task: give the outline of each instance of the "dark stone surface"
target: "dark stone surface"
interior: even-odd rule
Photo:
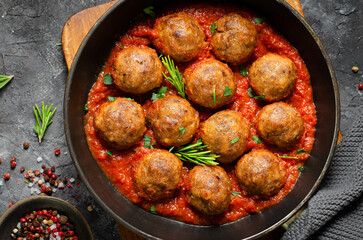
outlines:
[[[0,7],[0,74],[15,75],[11,83],[0,91],[0,157],[3,161],[0,167],[0,177],[6,172],[13,174],[9,182],[4,182],[0,189],[0,215],[5,212],[9,204],[30,196],[30,191],[19,171],[20,167],[24,165],[27,170],[34,169],[40,169],[42,164],[56,166],[58,175],[76,178],[77,173],[68,153],[64,134],[62,109],[64,89],[67,76],[67,70],[61,47],[56,45],[61,41],[61,32],[64,24],[70,16],[81,10],[108,1],[104,0],[75,1],[69,0],[1,0]],[[318,35],[326,48],[333,63],[338,81],[341,97],[341,128],[343,136],[357,115],[363,113],[363,91],[358,92],[357,84],[363,81],[362,31],[363,33],[362,17],[363,1],[357,0],[338,0],[332,1],[318,0],[301,0],[306,18]],[[92,198],[82,182],[79,188],[74,183],[72,188],[57,192],[52,195],[66,200],[73,204],[85,215],[93,230],[96,239],[120,239],[114,220],[103,211]],[[39,145],[35,134],[33,130],[34,118],[32,107],[36,102],[39,106],[42,100],[49,105],[53,102],[57,109],[53,123],[45,135],[44,141]],[[16,156],[18,165],[15,170],[10,170],[10,160],[11,156]],[[24,150],[22,146],[24,141],[30,142],[30,149]],[[362,67],[356,74],[351,71],[352,66]],[[53,153],[58,147],[61,151],[61,155],[57,158]],[[89,204],[95,208],[93,212],[86,211]],[[36,163],[39,156],[45,159],[40,163]],[[73,198],[78,195],[78,199]]]

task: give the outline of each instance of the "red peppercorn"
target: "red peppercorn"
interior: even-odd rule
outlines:
[[[79,196],[74,196],[74,200],[75,198],[77,201],[78,197]]]
[[[60,149],[56,149],[54,153],[55,153],[56,156],[59,156],[60,154]]]
[[[17,164],[16,165],[16,161],[14,161],[10,163],[11,168],[14,169],[15,168]]]
[[[20,221],[21,223],[25,223],[26,221],[26,219],[25,218],[21,218]]]
[[[73,236],[74,235],[74,231],[69,230],[68,232],[67,230],[68,235]]]
[[[15,162],[16,160],[16,158],[15,157],[11,157],[10,162]]]
[[[78,237],[77,236],[73,236],[73,240],[78,240]]]
[[[71,184],[67,183],[67,187],[70,188],[72,187]]]
[[[25,167],[22,166],[20,169],[20,171],[22,174],[25,170]]]
[[[4,175],[4,179],[7,180],[9,180],[11,175],[9,174],[11,173],[5,173]]]
[[[52,176],[52,172],[50,171],[48,171],[47,174],[50,178]]]
[[[358,86],[358,88],[360,91],[363,90],[363,83],[359,83]]]
[[[59,231],[58,234],[61,238],[63,236],[63,232],[61,231]],[[74,237],[73,239],[75,239]]]
[[[54,174],[53,175],[52,173],[51,178],[55,180],[57,179],[57,176]]]
[[[43,215],[43,212],[42,211],[38,211],[37,214],[39,215]]]

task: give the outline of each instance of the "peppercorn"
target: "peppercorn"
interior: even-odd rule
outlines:
[[[51,178],[55,180],[56,178],[57,180],[57,177],[54,173],[53,175],[52,173]]]
[[[50,170],[48,172],[47,170],[47,174],[50,178],[52,174],[52,172]]]
[[[30,145],[29,142],[24,142],[23,144],[23,148],[26,149],[28,149]]]
[[[358,84],[358,88],[360,91],[363,90],[363,83],[359,83],[361,84]]]
[[[22,174],[25,170],[25,167],[23,165],[20,169],[20,171]]]
[[[68,219],[68,217],[64,215],[60,215],[62,216],[59,216],[58,221],[61,225],[63,225],[67,223]]]
[[[52,188],[51,187],[47,187],[45,192],[47,193],[45,194],[51,195],[52,193]]]
[[[10,162],[15,162],[16,160],[16,158],[15,157],[11,157]]]
[[[49,182],[50,178],[48,175],[45,175],[44,177],[44,181],[47,182]]]
[[[46,166],[44,164],[41,166],[43,170],[44,168],[45,170]]]
[[[55,183],[55,180],[51,179],[50,178],[49,182],[53,187]]]
[[[52,172],[54,173],[56,171],[55,166],[52,166],[51,169]]]
[[[54,153],[55,153],[56,156],[59,156],[60,154],[60,149],[56,149]]]
[[[39,170],[36,170],[34,174],[35,174],[36,177],[39,177],[41,174]]]
[[[16,161],[14,161],[10,163],[11,169],[14,169],[15,168],[17,164],[16,165]]]
[[[4,178],[6,181],[10,179],[11,176],[10,173],[5,173],[4,176]]]
[[[357,66],[353,66],[352,69],[353,72],[356,73],[358,72],[359,68]]]

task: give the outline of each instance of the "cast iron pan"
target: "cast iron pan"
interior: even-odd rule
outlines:
[[[244,0],[234,1],[234,3],[246,6],[266,17],[269,22],[297,49],[304,60],[310,72],[314,99],[317,112],[316,138],[310,157],[305,164],[305,168],[292,191],[279,203],[256,214],[245,217],[237,221],[219,226],[197,226],[173,220],[149,213],[130,202],[120,194],[108,179],[92,157],[87,144],[83,124],[84,112],[83,108],[87,100],[87,96],[97,76],[116,40],[130,25],[137,15],[142,14],[142,9],[151,5],[156,7],[171,3],[171,1],[129,0],[121,0],[112,7],[94,26],[84,40],[74,60],[69,74],[65,93],[64,104],[65,131],[70,152],[79,174],[93,196],[106,211],[119,222],[133,231],[144,237],[152,239],[209,239],[234,239],[251,238],[263,235],[279,226],[295,213],[311,196],[318,186],[327,170],[335,148],[337,140],[340,115],[339,108],[339,96],[337,84],[331,63],[326,52],[317,36],[306,22],[295,10],[282,0],[256,0],[252,1]]]

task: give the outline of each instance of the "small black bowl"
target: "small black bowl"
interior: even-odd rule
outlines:
[[[51,209],[57,210],[65,214],[74,225],[76,235],[81,239],[94,240],[92,232],[86,220],[82,214],[72,205],[65,201],[58,198],[45,196],[37,196],[33,197],[27,198],[18,202],[7,210],[0,218],[0,239],[11,239],[10,235],[12,231],[17,225],[20,220],[25,214],[30,213],[34,210]]]

